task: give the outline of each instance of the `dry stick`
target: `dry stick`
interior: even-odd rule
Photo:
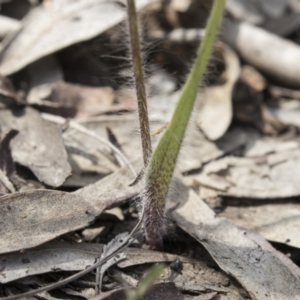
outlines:
[[[87,135],[99,141],[107,146],[120,158],[123,163],[129,167],[135,177],[137,176],[137,175],[133,167],[126,157],[123,154],[120,150],[111,143],[94,132],[86,128],[78,123],[74,121],[70,120],[68,123],[69,127]],[[59,124],[64,125],[67,121],[68,120],[62,117],[49,114],[46,113],[42,113],[42,117],[46,120]]]
[[[141,50],[140,45],[138,23],[138,19],[134,0],[127,0],[127,8],[129,24],[130,38],[131,51],[133,64],[133,68],[135,81],[135,85],[137,97],[138,111],[140,128],[141,132],[141,139],[142,145],[144,166],[146,167],[148,163],[152,153],[151,138],[150,134],[148,114],[147,105],[146,92],[144,79],[144,75],[142,65]]]
[[[48,285],[38,289],[17,295],[15,295],[7,297],[1,297],[0,300],[15,300],[26,297],[30,297],[36,295],[40,293],[49,291],[55,289],[56,289],[73,281],[89,273],[98,267],[101,266],[120,252],[130,245],[134,240],[133,236],[138,230],[142,222],[143,218],[141,218],[133,229],[115,251],[106,257],[102,259],[86,269],[79,272],[67,278],[53,284]],[[144,212],[142,212],[142,217],[143,217]]]

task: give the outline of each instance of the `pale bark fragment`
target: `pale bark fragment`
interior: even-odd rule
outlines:
[[[173,217],[179,226],[200,242],[209,252],[221,268],[227,273],[235,277],[250,294],[253,299],[262,300],[266,299],[279,300],[285,299],[290,300],[300,299],[300,281],[297,275],[298,268],[290,261],[282,258],[272,246],[262,238],[242,228],[238,227],[229,221],[223,218],[217,218],[212,210],[196,195],[194,191],[181,187],[183,202],[177,210],[173,213]]]

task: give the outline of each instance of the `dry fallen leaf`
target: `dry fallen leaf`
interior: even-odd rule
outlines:
[[[32,275],[41,274],[53,271],[53,270],[70,271],[77,271],[82,270],[91,265],[95,262],[95,258],[101,255],[103,244],[93,244],[89,243],[75,244],[70,244],[58,241],[53,241],[29,250],[24,253],[14,253],[2,255],[0,261],[0,282],[5,283]],[[127,259],[117,264],[121,268],[125,268],[130,266],[153,263],[171,262],[179,257],[176,255],[137,248],[128,248],[124,251]],[[182,262],[194,262],[190,258],[180,258]]]
[[[225,69],[221,76],[224,83],[222,84],[210,86],[205,89],[203,93],[203,106],[197,118],[197,123],[207,137],[211,140],[217,140],[223,136],[231,123],[233,114],[232,109],[232,94],[233,88],[240,74],[240,66],[239,59],[235,52],[228,46],[222,43],[218,43],[217,52],[223,61],[224,61]]]
[[[134,196],[140,191],[139,186],[129,187],[128,184],[133,181],[133,177],[128,169],[120,169],[120,170],[92,185],[79,190],[75,193],[69,193],[57,191],[45,190],[37,190],[20,193],[9,194],[2,197],[0,203],[0,240],[1,246],[0,253],[5,253],[34,247],[51,240],[58,236],[84,227],[93,222],[97,216],[101,214],[103,210],[124,203]]]
[[[1,208],[0,211],[1,219],[0,227],[1,233],[0,237],[1,243],[1,253],[5,253],[34,247],[65,233],[79,229],[94,221],[97,215],[101,213],[98,209],[87,202],[83,197],[63,192],[47,190],[36,190],[27,192],[10,194],[3,196],[0,203]]]
[[[55,125],[47,121],[43,120],[38,112],[32,108],[27,107],[13,110],[0,110],[0,126],[2,133],[7,132],[12,129],[15,129],[19,131],[18,136],[12,141],[11,145],[12,153],[14,161],[29,168],[36,176],[40,181],[55,187],[62,185],[66,178],[70,175],[71,169],[67,159],[67,154],[62,141],[61,130]]]
[[[180,227],[196,239],[206,248],[213,258],[224,271],[234,277],[249,293],[252,299],[263,300],[300,299],[300,291],[299,268],[283,255],[275,250],[270,244],[261,237],[250,232],[243,228],[238,227],[226,219],[216,217],[213,211],[196,195],[194,191],[181,186],[181,198],[183,201],[177,209],[172,214],[173,218]]]

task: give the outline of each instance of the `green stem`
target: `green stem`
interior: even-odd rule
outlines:
[[[144,166],[146,167],[149,161],[150,157],[152,153],[151,138],[149,124],[147,105],[146,92],[144,78],[144,74],[142,66],[142,62],[140,45],[138,23],[138,19],[134,0],[127,0],[127,8],[129,24],[130,38],[131,51],[132,55],[133,67],[135,83],[137,97],[138,109],[139,120],[142,145]]]
[[[208,22],[205,36],[198,50],[196,58],[187,80],[183,88],[181,95],[170,123],[160,141],[153,154],[146,171],[145,178],[146,186],[144,208],[145,210],[144,223],[146,238],[146,242],[153,247],[160,247],[162,244],[162,227],[163,229],[165,203],[181,146],[192,111],[197,94],[199,85],[201,82],[212,51],[215,38],[222,19],[226,0],[215,0]]]

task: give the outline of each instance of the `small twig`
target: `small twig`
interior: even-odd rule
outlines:
[[[123,163],[129,167],[135,177],[137,175],[133,167],[126,157],[123,154],[120,150],[111,143],[94,132],[88,129],[76,122],[72,120],[69,120],[68,125],[69,127],[87,135],[99,141],[107,146],[120,158]],[[45,113],[42,113],[42,117],[46,120],[62,125],[66,123],[66,119],[62,117],[49,114]]]
[[[133,67],[135,82],[135,86],[137,97],[138,111],[142,146],[144,166],[146,167],[148,163],[152,153],[151,138],[150,134],[148,114],[144,74],[142,66],[141,49],[140,44],[138,24],[138,19],[134,0],[127,0],[127,8],[129,24],[130,40],[132,59],[133,63]]]

